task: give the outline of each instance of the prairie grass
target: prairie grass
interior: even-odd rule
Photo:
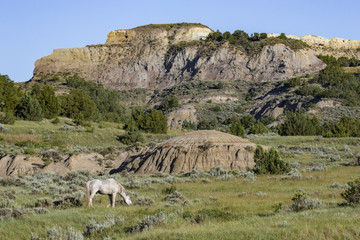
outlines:
[[[34,143],[39,147],[50,147],[67,148],[76,146],[80,146],[88,148],[97,148],[113,146],[118,147],[124,147],[125,145],[118,141],[118,137],[126,133],[122,128],[122,124],[105,122],[97,123],[91,123],[92,127],[87,127],[78,132],[74,126],[71,127],[75,129],[67,131],[60,130],[61,127],[66,125],[69,126],[73,125],[72,120],[67,118],[59,118],[60,122],[57,124],[52,124],[50,120],[45,119],[39,122],[27,121],[16,121],[14,125],[5,125],[10,130],[5,133],[0,133],[0,143],[11,145],[23,142]],[[166,139],[172,136],[180,134],[179,130],[169,131],[169,134],[145,134],[146,144]]]
[[[49,213],[45,214],[27,213],[18,219],[11,217],[0,217],[0,235],[6,239],[30,239],[31,233],[35,233],[40,237],[46,237],[46,230],[51,227],[72,228],[78,232],[84,233],[88,224],[93,220],[103,223],[109,214],[125,220],[86,237],[90,239],[103,239],[107,237],[114,239],[277,239],[360,239],[358,220],[360,216],[360,208],[339,206],[344,202],[340,195],[345,189],[341,187],[331,187],[335,184],[346,187],[346,183],[359,178],[360,167],[330,162],[330,159],[319,159],[308,152],[284,157],[285,161],[298,161],[302,179],[284,179],[285,175],[256,175],[256,181],[247,181],[242,176],[224,180],[219,179],[215,176],[205,175],[208,181],[204,181],[204,175],[197,178],[180,176],[170,177],[165,174],[156,174],[152,176],[115,174],[111,176],[123,183],[136,182],[136,188],[129,188],[135,184],[128,184],[128,190],[134,204],[138,200],[151,199],[154,203],[126,206],[117,201],[115,208],[107,208],[109,201],[108,196],[96,195],[93,202],[94,207],[87,208],[85,198],[81,199],[83,206],[60,209],[48,207]],[[328,139],[315,137],[297,137],[259,136],[254,139],[255,143],[276,147],[282,145],[286,147],[315,145],[333,147],[340,151],[349,148],[354,152],[359,148],[357,138]],[[83,132],[55,132],[71,144],[82,142],[88,147],[110,144],[114,135],[123,131],[114,124],[106,124],[99,127],[94,124],[95,132],[88,136]],[[51,193],[31,193],[31,188],[26,185],[16,186],[0,186],[0,200],[6,197],[1,194],[7,190],[14,190],[16,196],[11,207],[15,209],[28,206],[40,199],[46,198],[55,199]],[[309,198],[322,200],[325,204],[320,208],[295,212],[291,210],[292,198],[299,189],[307,193]],[[142,232],[132,234],[130,230],[148,216],[155,216],[163,211],[167,220]],[[171,188],[180,193],[189,204],[178,203],[170,204],[164,200],[168,194],[163,190]],[[317,163],[326,164],[327,171],[302,171]],[[34,136],[41,136],[42,123],[29,123],[29,127],[35,130]],[[14,125],[11,132],[5,134],[26,134],[27,129]],[[65,191],[71,188],[61,179],[57,181]],[[79,186],[83,186],[84,179],[73,177]],[[49,175],[44,175],[47,179],[42,183],[54,184]],[[165,182],[171,178],[178,179],[172,184]],[[56,130],[62,125],[54,126],[44,123]],[[91,136],[96,139],[84,139]],[[180,134],[178,131],[170,134]],[[163,135],[164,140],[169,136]],[[105,143],[94,142],[101,140]],[[100,176],[105,178],[110,176]]]
[[[159,184],[143,185],[135,190],[138,196],[133,198],[133,202],[137,199],[150,198],[155,202],[151,205],[143,206],[134,205],[128,206],[118,204],[114,209],[106,207],[109,201],[107,196],[96,195],[94,199],[94,207],[90,208],[84,206],[61,210],[49,208],[50,213],[42,215],[28,214],[19,219],[9,218],[3,219],[0,225],[0,235],[5,236],[9,239],[29,239],[32,231],[42,237],[46,237],[46,228],[61,226],[64,229],[72,228],[80,232],[84,232],[91,219],[102,222],[109,213],[126,219],[123,223],[115,225],[101,232],[91,235],[89,239],[102,239],[107,236],[116,239],[238,239],[353,239],[359,236],[357,220],[360,216],[360,209],[343,207],[336,205],[343,202],[340,196],[343,189],[329,187],[333,182],[344,184],[358,177],[359,167],[334,166],[323,172],[304,172],[302,180],[282,180],[283,175],[260,175],[255,182],[249,182],[240,177],[224,181],[210,177],[211,184],[203,184],[200,178],[192,182],[182,182],[176,184],[176,189],[192,204],[184,206],[180,204],[168,205],[163,199],[168,195],[162,192],[164,188],[170,184]],[[185,212],[181,215],[167,219],[166,223],[140,233],[130,233],[126,230],[133,227],[146,216],[152,216],[162,211],[167,215],[181,208]],[[294,193],[299,189],[309,193],[309,197],[322,200],[326,204],[323,208],[298,212],[289,211]],[[46,197],[44,194],[32,195],[21,193],[22,187],[10,187],[17,192],[14,202],[16,208],[27,202]],[[150,176],[136,176],[136,181],[142,182]],[[203,220],[198,223],[192,220],[197,216],[205,216]],[[281,210],[276,213],[275,208],[278,203],[282,204]],[[124,182],[126,178],[115,176],[120,182]],[[10,188],[0,187],[1,191]],[[263,192],[263,196],[258,196],[259,192]]]

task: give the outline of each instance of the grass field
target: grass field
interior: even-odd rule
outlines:
[[[256,175],[256,179],[247,179],[242,174],[229,173],[223,176],[211,176],[195,172],[190,176],[136,176],[129,174],[112,176],[124,185],[129,192],[134,204],[130,207],[119,201],[115,208],[107,208],[108,196],[95,195],[93,208],[87,208],[84,192],[84,182],[96,176],[86,173],[71,173],[64,177],[48,174],[16,178],[0,178],[0,239],[68,239],[236,239],[359,239],[360,235],[359,224],[360,208],[342,205],[345,201],[340,194],[346,190],[346,183],[359,178],[360,167],[347,165],[360,150],[360,142],[358,138],[284,137],[273,135],[249,136],[255,143],[278,148],[283,159],[291,163],[301,173],[301,178],[284,175]],[[38,148],[59,146],[65,148],[77,145],[90,148],[111,146],[124,147],[116,138],[124,132],[118,124],[102,123],[92,123],[93,131],[59,131],[68,119],[61,119],[61,124],[55,125],[47,121],[38,123],[30,122],[21,122],[11,126],[5,125],[11,131],[0,133],[1,143],[9,145],[29,141]],[[294,195],[299,190],[306,193],[309,199],[322,204],[297,212],[292,208]],[[71,196],[80,201],[75,204],[65,204],[54,208],[52,201],[64,200],[64,196]],[[170,134],[158,136],[147,135],[148,142],[165,139],[180,132],[170,132]],[[170,190],[173,185],[182,197],[169,200],[169,192],[165,194],[164,189]],[[29,133],[30,128],[35,131]]]
[[[90,208],[84,206],[61,209],[48,208],[49,213],[42,215],[28,213],[18,219],[12,218],[2,218],[0,226],[0,235],[10,239],[30,239],[31,232],[45,237],[47,228],[60,226],[64,229],[72,228],[81,233],[86,232],[86,226],[92,218],[100,222],[105,221],[106,216],[110,213],[115,217],[121,216],[125,220],[90,236],[90,239],[102,239],[107,236],[116,239],[124,238],[133,239],[261,239],[356,239],[359,235],[358,220],[360,216],[360,208],[342,207],[337,205],[344,200],[339,196],[343,189],[329,187],[335,182],[343,184],[354,179],[359,173],[359,167],[350,167],[339,166],[330,167],[327,171],[304,173],[302,180],[283,180],[281,176],[258,176],[255,182],[248,182],[240,178],[228,180],[218,180],[212,177],[208,178],[210,182],[196,179],[191,182],[175,183],[176,188],[190,203],[189,205],[177,204],[171,204],[163,200],[167,195],[161,191],[171,185],[167,183],[161,183],[147,184],[129,191],[136,192],[137,197],[133,196],[133,202],[140,197],[151,198],[155,202],[150,206],[131,206],[119,205],[114,209],[106,207],[108,200],[107,196],[97,195],[94,199],[94,207]],[[147,215],[153,215],[162,211],[168,214],[180,209],[182,213],[174,217],[167,217],[167,221],[162,223],[147,231],[139,233],[130,233],[126,230],[135,225]],[[293,195],[297,189],[303,189],[312,198],[316,198],[324,201],[325,205],[321,208],[296,212],[290,210]],[[18,208],[45,196],[51,197],[51,194],[23,194],[30,189],[18,187],[11,187],[16,193],[16,198],[12,207]],[[136,181],[141,182],[151,177],[138,176]],[[281,202],[283,208],[274,211]],[[8,190],[10,187],[2,187],[1,191]],[[127,179],[118,177],[123,183]]]
[[[90,127],[75,127],[71,119],[65,118],[60,118],[60,122],[56,124],[52,124],[50,120],[45,119],[39,122],[29,121],[16,121],[14,125],[4,125],[7,131],[3,132],[0,131],[0,144],[27,146],[35,148],[42,148],[46,147],[51,148],[58,148],[66,150],[75,146],[79,146],[87,148],[102,148],[110,146],[120,148],[127,146],[123,144],[117,138],[125,134],[125,130],[122,129],[123,125],[115,123],[103,122],[98,123],[92,122]],[[144,134],[146,142],[143,144],[147,144],[154,141],[159,141],[171,137],[180,133],[176,131],[169,131],[169,134]],[[65,125],[67,130],[63,130]]]

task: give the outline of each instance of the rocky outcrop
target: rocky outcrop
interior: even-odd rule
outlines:
[[[202,130],[188,133],[168,140],[162,143],[156,145],[136,156],[136,155],[128,159],[119,167],[118,171],[127,170],[133,170],[137,173],[142,174],[146,174],[160,172],[175,174],[181,172],[188,172],[194,170],[209,170],[214,167],[220,167],[226,170],[245,170],[253,168],[255,164],[253,158],[256,145],[248,140],[228,134],[211,130]]]
[[[326,55],[332,55],[336,57],[342,57],[342,56],[351,58],[354,57],[360,59],[360,41],[356,40],[351,40],[339,38],[334,38],[328,39],[320,36],[310,35],[306,35],[299,37],[291,35],[285,36],[292,39],[300,40],[306,43],[311,46],[311,48],[315,51],[318,56],[319,54]],[[268,34],[269,37],[276,37],[281,34]]]
[[[259,53],[249,56],[239,49],[227,43],[217,44],[203,41],[212,30],[205,26],[198,24],[167,24],[163,25],[149,25],[127,30],[118,30],[110,32],[106,44],[89,46],[83,48],[57,49],[50,55],[35,61],[34,80],[45,74],[54,74],[58,72],[67,72],[76,73],[88,80],[92,80],[102,84],[106,87],[120,89],[144,88],[153,89],[162,89],[181,82],[195,79],[218,80],[234,80],[238,79],[256,81],[271,81],[284,79],[309,73],[315,73],[324,68],[325,64],[316,57],[314,51],[310,49],[304,49],[295,51],[282,44],[264,47]]]
[[[107,173],[117,167],[130,156],[136,153],[129,151],[131,152],[120,152],[118,156],[115,159],[111,160],[104,159],[102,155],[95,153],[83,154],[85,153],[71,155],[67,154],[61,155],[57,161],[52,161],[49,165],[45,164],[41,157],[32,157],[21,155],[7,155],[0,159],[0,177],[13,176],[33,175],[36,172],[47,172],[65,175],[71,171],[87,170],[94,174]]]
[[[0,159],[0,177],[13,176],[32,175],[35,171],[43,166],[43,162],[40,158],[36,157],[26,157],[22,155],[18,155],[16,156],[6,156]]]
[[[188,104],[180,107],[180,108],[173,111],[168,114],[167,113],[168,123],[168,128],[173,129],[182,129],[182,125],[185,120],[190,122],[197,123],[196,110],[194,106],[190,104]]]

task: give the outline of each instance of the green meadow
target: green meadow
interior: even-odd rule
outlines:
[[[204,239],[358,239],[360,235],[359,225],[360,207],[347,205],[341,195],[347,188],[346,184],[359,178],[360,168],[352,163],[360,148],[359,138],[283,137],[272,135],[253,135],[248,137],[256,143],[277,148],[283,160],[288,161],[297,171],[299,175],[253,175],[246,172],[233,171],[220,173],[215,170],[209,172],[195,171],[176,175],[158,174],[142,176],[129,173],[99,176],[95,176],[86,172],[77,172],[62,176],[46,174],[15,178],[11,177],[0,178],[0,236],[5,239]],[[59,129],[67,119],[61,119],[61,123],[56,125],[46,122],[23,122],[10,126],[11,131],[0,134],[1,143],[7,146],[21,142],[30,142],[35,148],[59,146],[65,148],[78,145],[90,148],[112,146],[123,147],[116,137],[125,133],[118,124],[100,123],[93,123],[90,130],[64,132]],[[113,177],[125,186],[133,202],[132,206],[127,206],[118,194],[115,208],[108,208],[109,196],[95,195],[93,208],[87,207],[84,189],[85,182],[96,177],[101,178]],[[302,210],[294,207],[296,192],[304,194],[308,202]],[[147,141],[159,141],[181,133],[171,132],[167,135],[147,136]],[[60,205],[54,206],[55,201],[61,201]],[[29,135],[29,129],[35,130]]]

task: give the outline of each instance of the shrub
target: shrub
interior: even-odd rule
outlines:
[[[51,164],[51,160],[49,158],[45,157],[42,158],[44,165],[45,166],[47,166]]]
[[[333,188],[346,188],[347,186],[348,185],[343,185],[338,182],[335,182],[333,183],[328,187]]]
[[[3,113],[0,112],[0,123],[13,125],[15,122],[15,118],[13,112],[7,111]]]
[[[132,233],[139,233],[153,228],[157,226],[165,224],[167,222],[167,218],[164,212],[160,212],[152,216],[147,216],[142,220],[138,222],[136,226],[130,228],[129,231]]]
[[[62,126],[59,130],[62,131],[71,131],[75,129],[73,126],[67,125]]]
[[[173,184],[185,182],[185,180],[177,177],[169,176],[165,178],[164,179],[163,181],[170,184]]]
[[[197,128],[197,126],[195,122],[184,120],[182,124],[182,129],[189,130],[196,130]]]
[[[117,223],[121,223],[125,220],[120,216],[116,221],[115,219],[113,215],[113,214],[109,213],[105,218],[105,221],[102,222],[96,221],[93,219],[91,219],[89,224],[86,225],[86,229],[84,233],[85,236],[90,236],[96,233],[102,232],[104,230],[111,227]]]
[[[216,177],[224,175],[228,175],[227,171],[222,169],[220,168],[222,167],[213,167],[209,172],[210,176],[216,176]]]
[[[174,192],[168,195],[163,199],[171,204],[178,204],[184,202],[185,199],[181,193],[177,191]]]
[[[78,232],[72,228],[64,229],[60,227],[54,227],[50,228],[47,228],[47,236],[49,240],[61,239],[74,240],[82,240],[84,239],[82,234],[79,232]],[[31,238],[32,240],[33,238],[33,234]]]
[[[255,172],[249,171],[244,172],[240,173],[240,176],[243,176],[245,181],[253,182],[256,181],[256,177],[254,173]]]
[[[57,117],[50,122],[55,125],[60,123],[60,119]]]
[[[212,209],[205,208],[203,209],[198,211],[197,213],[201,215],[205,215],[209,218],[214,219],[220,222],[223,221],[228,221],[236,219],[238,219],[238,215],[236,213],[226,210],[218,208]]]
[[[144,197],[141,197],[137,199],[134,203],[134,205],[144,206],[148,206],[153,205],[154,201],[152,199]]]
[[[26,210],[23,208],[16,208],[12,210],[12,212],[11,216],[17,219],[21,218],[26,214]]]
[[[35,149],[31,148],[26,148],[25,150],[25,154],[35,154],[36,153]]]
[[[255,151],[254,158],[255,163],[254,172],[260,174],[264,174],[268,173],[273,174],[279,174],[289,172],[291,168],[289,163],[286,162],[280,159],[280,155],[279,155],[278,151],[275,150],[275,148],[271,148],[269,151],[265,150],[259,145],[256,149]]]
[[[258,197],[263,197],[267,196],[267,194],[263,192],[259,191],[261,192],[257,192],[255,195]]]
[[[35,207],[37,208],[33,208],[33,212],[36,214],[48,214],[50,211],[48,209],[40,207]]]
[[[134,128],[129,130],[123,136],[119,136],[118,139],[118,140],[124,144],[129,145],[135,144],[136,142],[143,143],[145,142],[145,140],[141,132],[138,130]]]
[[[245,131],[243,126],[240,120],[236,121],[231,124],[230,131],[231,134],[242,137],[245,137]]]
[[[41,198],[37,199],[34,205],[36,206],[34,207],[51,207],[53,204],[53,200],[49,198],[45,197],[43,198]]]
[[[172,185],[171,186],[164,189],[162,191],[163,194],[171,194],[175,192],[176,190],[177,192],[176,186]]]
[[[179,106],[179,102],[177,97],[174,95],[169,95],[165,97],[162,101],[159,107],[162,111],[167,111],[171,109]]]
[[[293,168],[290,172],[288,172],[286,176],[282,178],[285,179],[295,179],[295,180],[303,178],[302,177],[302,176],[300,172],[297,168]]]
[[[3,193],[4,196],[8,196],[6,197],[12,200],[15,200],[16,198],[16,194],[15,190],[5,190]],[[1,194],[1,190],[0,192]]]
[[[14,201],[10,199],[7,197],[3,199],[2,200],[0,203],[0,208],[8,208],[12,207]]]
[[[230,180],[234,178],[234,175],[230,174],[225,174],[227,175],[222,175],[215,178],[218,180]]]
[[[12,213],[12,209],[10,208],[0,208],[0,216],[3,217],[11,217]]]
[[[304,170],[312,172],[315,171],[327,171],[327,167],[325,163],[311,163],[312,166],[309,168]]]
[[[360,201],[360,179],[358,179],[353,182],[349,182],[348,185],[349,186],[342,194],[341,192],[341,197],[350,205],[359,205]]]
[[[74,194],[72,195],[68,195],[63,198],[64,199],[57,200],[53,202],[55,208],[65,209],[73,207],[77,207],[82,206],[82,203],[79,196],[77,196]]]
[[[201,224],[205,222],[207,218],[207,215],[203,214],[196,214],[190,221],[190,223],[195,224]]]
[[[309,209],[319,208],[324,206],[324,202],[320,200],[316,199],[312,199],[308,198],[307,193],[304,192],[300,190],[298,190],[295,194],[293,198],[292,197],[293,204],[291,205],[291,209],[296,212]]]

